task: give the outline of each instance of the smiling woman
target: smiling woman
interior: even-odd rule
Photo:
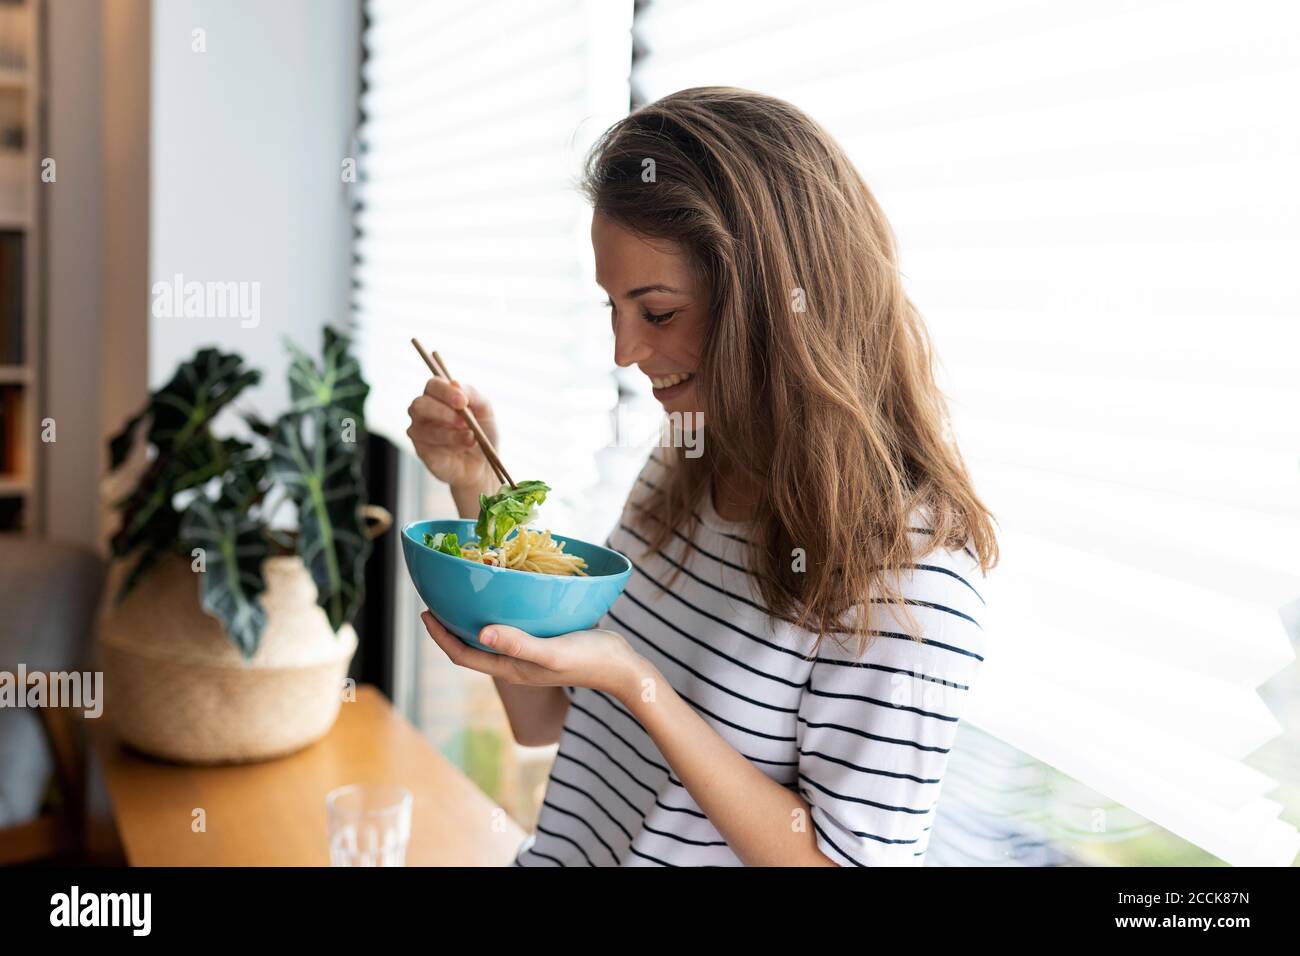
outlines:
[[[924,325],[902,290],[890,229],[867,188],[835,142],[808,117],[784,102],[735,88],[698,88],[672,94],[610,127],[589,155],[584,185],[594,209],[591,230],[597,280],[609,296],[616,364],[643,372],[668,416],[703,424],[702,442],[662,450],[647,461],[607,546],[630,556],[633,571],[624,591],[596,627],[544,639],[498,622],[482,628],[475,648],[455,639],[428,613],[424,625],[451,662],[492,675],[519,743],[559,743],[536,832],[518,854],[518,865],[916,865],[923,862],[949,752],[986,647],[979,579],[997,560],[992,524],[951,441]],[[410,406],[410,437],[432,474],[449,483],[463,518],[473,516],[492,479],[459,411],[469,406],[495,442],[491,405],[471,387],[434,379]]]
[[[693,385],[707,321],[708,289],[681,247],[672,242],[657,241],[626,228],[596,208],[592,224],[592,244],[595,251],[597,280],[607,291],[616,346],[615,361],[621,366],[637,365],[651,382],[654,397],[672,414],[698,411]],[[658,281],[642,285],[636,277],[649,275],[658,277]]]

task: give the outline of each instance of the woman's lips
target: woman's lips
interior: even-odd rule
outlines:
[[[676,372],[663,375],[648,375],[653,387],[657,389],[664,388],[669,388],[683,381],[688,380],[695,374],[691,372]]]
[[[652,392],[655,398],[661,402],[668,401],[681,394],[689,388],[694,379],[694,372],[661,377],[652,377],[651,381],[653,388]]]

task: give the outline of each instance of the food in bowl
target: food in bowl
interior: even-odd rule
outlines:
[[[550,530],[536,531],[525,526],[536,516],[536,507],[544,502],[550,488],[543,481],[524,481],[512,488],[506,484],[493,496],[481,495],[479,516],[475,529],[477,537],[461,544],[456,532],[424,533],[423,545],[439,552],[490,566],[555,575],[586,575],[586,561],[578,555],[564,553],[565,543],[552,537]]]
[[[497,495],[481,497],[478,523],[465,519],[431,519],[412,522],[401,529],[403,553],[410,576],[422,601],[446,629],[470,646],[497,653],[477,642],[478,633],[487,625],[508,625],[542,638],[595,627],[621,594],[632,571],[631,561],[620,552],[588,542],[521,526],[532,518],[532,506],[540,502],[548,489],[539,483],[516,486],[514,499],[533,498],[522,511],[515,505],[500,503]],[[543,564],[532,549],[538,539],[551,543],[545,554],[559,554],[570,560],[573,570],[533,570]],[[527,544],[530,555],[519,568],[496,562],[512,560]]]

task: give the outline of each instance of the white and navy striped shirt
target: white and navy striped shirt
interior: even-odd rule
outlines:
[[[598,626],[620,633],[724,739],[768,776],[805,797],[820,851],[842,866],[921,865],[950,750],[974,675],[985,652],[978,565],[970,551],[936,550],[924,527],[914,531],[915,563],[895,578],[924,640],[889,630],[875,638],[861,658],[829,636],[812,659],[813,634],[768,616],[746,567],[747,526],[720,518],[706,494],[697,509],[698,526],[690,561],[683,561],[685,535],[647,557],[645,535],[624,517],[608,541],[635,565],[625,591]],[[630,711],[608,694],[585,688],[564,688],[571,701],[536,829],[520,848],[514,865],[737,866],[741,862],[700,809]],[[665,467],[652,455],[639,477],[633,500],[658,483]],[[668,584],[678,565],[685,568]]]

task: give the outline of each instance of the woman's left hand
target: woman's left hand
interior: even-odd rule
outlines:
[[[430,635],[452,662],[513,684],[537,686],[564,686],[585,687],[608,693],[621,701],[639,688],[644,661],[620,634],[605,630],[583,630],[547,638],[539,638],[513,627],[498,624],[485,627],[477,637],[480,642],[498,652],[494,654],[467,645],[444,628],[429,611],[420,615]]]

